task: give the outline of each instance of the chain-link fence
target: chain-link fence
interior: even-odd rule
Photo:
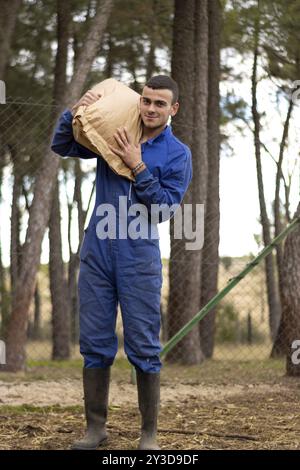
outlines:
[[[0,105],[0,140],[1,156],[0,177],[1,199],[0,204],[1,216],[0,285],[1,329],[0,338],[5,340],[14,294],[14,284],[18,278],[18,270],[22,260],[22,251],[34,188],[34,181],[39,170],[43,155],[49,145],[52,131],[55,107],[44,102],[34,102],[8,99],[6,104]],[[269,358],[272,348],[272,335],[270,331],[270,316],[266,288],[265,265],[263,260],[227,295],[207,317],[211,316],[211,321],[205,324],[196,325],[200,344],[194,348],[201,350],[201,342],[206,341],[205,337],[207,333],[211,357],[215,359],[260,361]],[[77,276],[79,267],[78,256],[80,241],[79,214],[87,216],[89,202],[93,187],[95,162],[91,161],[81,161],[79,166],[75,159],[63,159],[61,163],[59,178],[62,244],[61,255],[63,259],[66,283],[71,314],[69,325],[70,331],[70,355],[64,359],[80,360],[78,341],[78,300],[70,279],[70,258]],[[48,232],[43,241],[41,261],[35,293],[30,309],[27,333],[27,365],[32,365],[50,361],[53,357],[53,303],[51,299],[49,276],[49,253]],[[219,260],[217,290],[221,290],[231,278],[237,276],[244,266],[252,259],[254,255],[246,255],[242,257],[221,256]],[[168,304],[170,300],[169,283],[169,273],[170,263],[163,250],[163,279],[161,307],[162,322],[161,339],[163,345],[170,337],[169,325],[171,312]],[[177,285],[182,287],[177,291],[177,300],[178,330],[183,326],[180,317],[180,310],[185,304],[183,284],[191,279],[191,263],[182,262],[176,265],[176,258],[172,261]],[[121,315],[118,315],[117,332],[119,339],[119,358],[124,356],[123,348]],[[208,273],[214,276],[215,260],[202,260],[201,269]],[[240,233],[241,238],[246,233],[247,227],[239,225],[238,216],[236,226],[231,229]],[[75,198],[75,181],[80,181],[81,193],[81,201]],[[180,363],[185,345],[184,343],[178,345],[176,357]],[[189,254],[195,258],[195,277],[201,262],[201,256]],[[210,279],[208,274],[202,280],[202,287]],[[190,319],[197,313],[197,309],[188,313]],[[168,244],[169,240],[161,239],[161,243]],[[203,306],[199,298],[199,307]]]

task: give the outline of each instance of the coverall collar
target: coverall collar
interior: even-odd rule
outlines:
[[[147,144],[151,145],[157,140],[166,135],[172,134],[172,129],[170,125],[167,125],[162,131],[162,132],[153,138],[151,138],[142,144],[143,145]]]

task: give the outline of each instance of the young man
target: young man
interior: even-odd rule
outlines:
[[[52,142],[52,150],[60,155],[87,158],[97,158],[96,202],[80,252],[80,269],[78,286],[80,305],[80,351],[84,358],[83,379],[87,431],[85,437],[73,445],[73,449],[95,449],[107,439],[106,426],[110,369],[117,352],[117,338],[115,331],[118,301],[121,308],[124,332],[124,347],[127,357],[136,369],[139,407],[142,419],[141,439],[138,448],[148,450],[159,449],[156,441],[157,421],[159,404],[161,363],[159,358],[161,347],[159,339],[160,327],[160,294],[162,282],[162,266],[158,239],[152,236],[140,238],[121,236],[118,221],[124,222],[124,215],[119,208],[120,197],[128,196],[127,206],[126,229],[132,220],[130,209],[133,204],[143,204],[149,212],[154,205],[167,205],[180,204],[193,176],[190,149],[176,138],[167,124],[169,117],[174,117],[178,110],[178,88],[176,82],[168,76],[158,75],[150,79],[144,87],[140,102],[140,110],[143,126],[142,140],[138,146],[133,144],[125,128],[117,129],[115,135],[116,145],[111,148],[133,172],[135,179],[133,185],[129,180],[114,173],[101,157],[75,142],[72,131],[72,113],[67,109],[60,117]],[[99,207],[102,203],[112,205],[116,212],[117,237],[101,237],[97,228],[100,214]],[[89,91],[72,108],[73,114],[80,105],[88,105],[100,98]],[[147,228],[154,229],[150,218],[145,217]]]

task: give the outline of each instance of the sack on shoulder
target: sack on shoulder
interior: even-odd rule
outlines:
[[[120,158],[111,151],[108,144],[112,145],[116,147],[117,143],[114,138],[113,135],[118,127],[125,126],[132,137],[135,144],[139,144],[142,133],[142,124],[140,116],[139,107],[140,95],[122,83],[112,78],[110,78],[99,83],[90,89],[94,92],[101,94],[101,98],[89,106],[80,106],[77,111],[73,119],[72,125],[75,140],[79,143],[100,155],[108,164],[114,172],[129,179],[135,181],[131,171]]]

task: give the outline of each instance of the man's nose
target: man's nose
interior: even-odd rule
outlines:
[[[151,112],[155,112],[155,105],[152,103],[150,103],[149,106],[149,111]]]

